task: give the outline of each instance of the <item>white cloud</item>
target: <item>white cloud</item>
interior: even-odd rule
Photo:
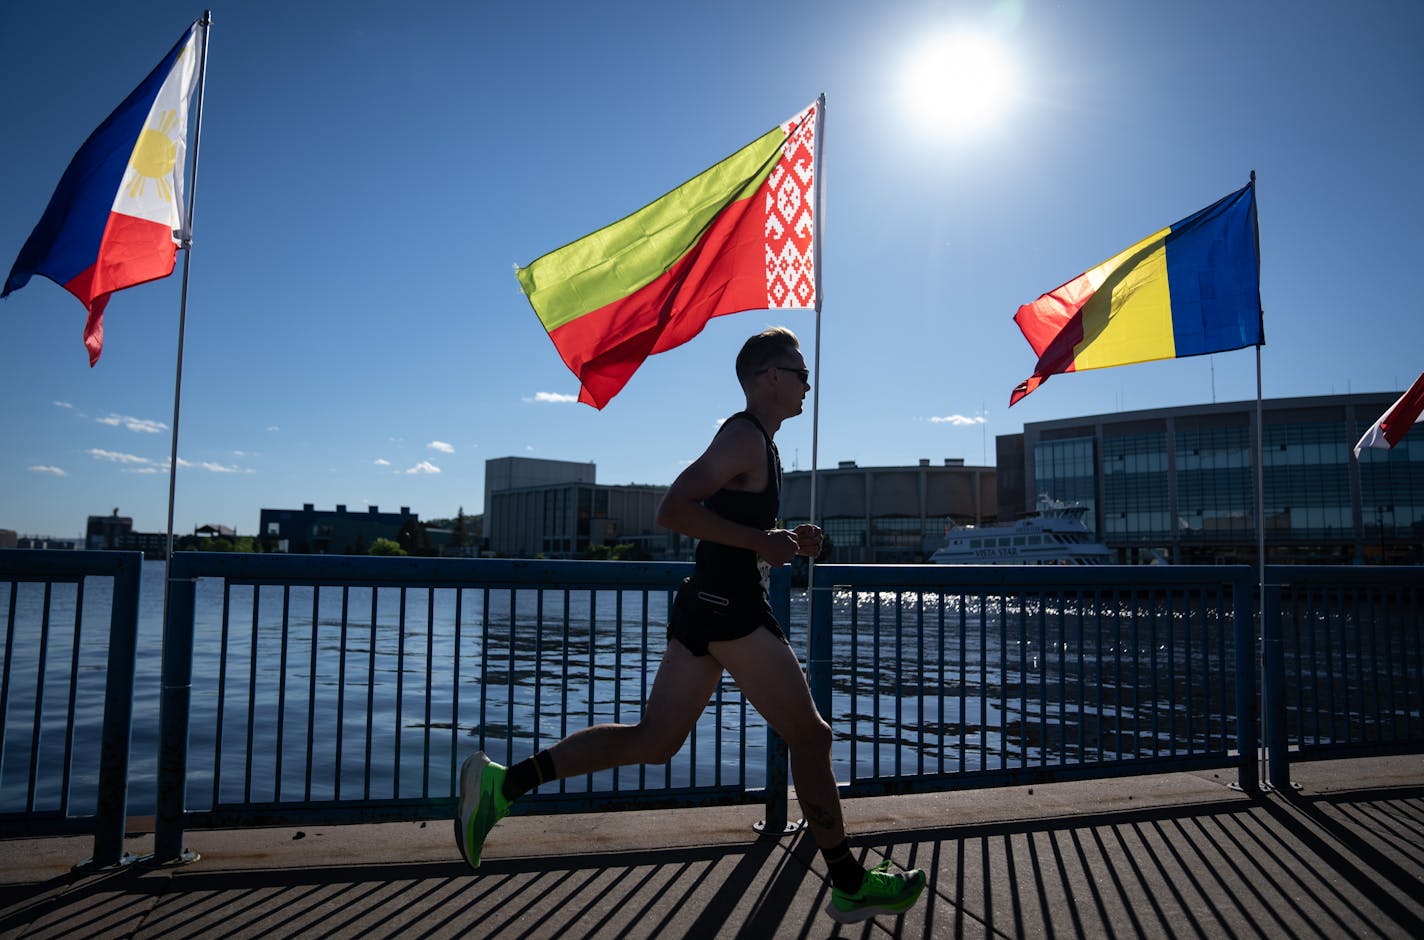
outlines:
[[[67,476],[66,471],[56,466],[44,465],[29,466],[29,470],[33,472],[58,476]]]
[[[382,467],[390,466],[390,461],[383,458],[377,458],[373,461],[374,465]]]
[[[982,415],[973,417],[955,414],[946,416],[935,416],[928,419],[931,423],[944,423],[958,427],[978,425],[986,423],[986,419]]]
[[[170,468],[170,460],[166,456],[161,462],[136,455],[99,449],[90,449],[85,452],[97,459],[123,464],[124,472],[146,474],[168,473]],[[202,469],[216,473],[237,473],[250,474],[254,471],[236,466],[222,464],[211,461],[190,461],[179,457],[178,464],[179,468]]]
[[[57,400],[52,402],[53,406],[66,409],[73,409],[74,406],[70,402],[60,401]]]
[[[276,432],[280,431],[280,427],[275,425],[266,427],[267,432]]]
[[[434,440],[427,443],[426,447],[446,454],[452,454],[455,450],[454,446],[446,442],[438,440]]]
[[[440,468],[427,461],[423,460],[404,472],[408,474],[437,474],[441,472]]]
[[[95,418],[99,423],[111,426],[121,426],[128,430],[143,433],[159,433],[168,429],[168,425],[158,421],[117,414],[111,414],[107,417]]]
[[[578,395],[558,393],[539,391],[532,397],[524,397],[522,400],[526,402],[543,403],[573,403],[578,401]]]
[[[84,451],[97,459],[132,465],[152,465],[153,461],[148,458],[125,453],[94,448]]]

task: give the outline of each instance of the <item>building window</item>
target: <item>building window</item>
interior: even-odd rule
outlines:
[[[1089,512],[1085,514],[1084,522],[1092,529],[1096,528],[1096,504],[1094,439],[1087,437],[1037,443],[1034,449],[1035,497],[1043,497],[1058,502],[1089,507]]]
[[[1103,443],[1103,525],[1105,537],[1118,540],[1130,540],[1170,538],[1173,525],[1170,515],[1166,437],[1165,431],[1141,434],[1105,437]]]
[[[1254,537],[1254,488],[1251,428],[1245,424],[1231,427],[1197,428],[1177,432],[1178,533],[1184,539],[1206,541],[1245,541]]]

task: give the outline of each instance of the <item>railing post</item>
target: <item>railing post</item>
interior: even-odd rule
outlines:
[[[169,562],[166,611],[163,633],[157,795],[154,854],[144,861],[153,865],[175,865],[197,860],[199,855],[183,847],[183,819],[185,796],[195,612],[196,578],[189,574],[180,554]]]
[[[815,586],[810,599],[810,628],[808,654],[808,681],[813,700],[822,717],[829,722],[832,711],[832,599],[831,584],[823,583]]]
[[[1256,652],[1256,611],[1254,604],[1253,578],[1249,569],[1243,569],[1243,573],[1232,582],[1235,639],[1236,741],[1239,758],[1237,788],[1249,792],[1257,792],[1260,786],[1258,764],[1259,741],[1257,726],[1257,688],[1256,677],[1259,662]]]
[[[788,750],[785,740],[768,725],[767,732],[765,803],[765,819],[753,825],[756,831],[765,835],[777,836],[796,831],[800,825],[788,824]],[[791,579],[789,565],[773,570],[770,587],[770,601],[775,616],[789,637],[791,633],[790,602]]]
[[[76,867],[88,870],[107,868],[125,864],[132,859],[123,851],[127,817],[128,767],[130,754],[140,592],[143,559],[140,553],[124,553],[113,575],[113,582],[96,814],[96,827],[92,858]]]
[[[1290,789],[1290,779],[1286,725],[1284,654],[1281,624],[1281,608],[1282,586],[1277,583],[1265,585],[1263,612],[1265,619],[1262,630],[1263,644],[1262,655],[1263,659],[1262,724],[1267,756],[1267,778],[1271,788]]]

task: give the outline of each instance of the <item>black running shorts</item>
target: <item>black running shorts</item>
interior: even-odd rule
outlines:
[[[669,617],[666,636],[678,641],[695,656],[709,655],[708,642],[740,639],[764,627],[784,642],[788,642],[772,611],[766,594],[759,590],[729,596],[716,593],[694,584],[693,579],[686,579],[678,589]]]

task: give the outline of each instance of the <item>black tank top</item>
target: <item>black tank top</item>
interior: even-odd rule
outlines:
[[[775,527],[779,513],[779,502],[782,479],[782,469],[777,450],[771,437],[755,417],[744,411],[727,418],[718,433],[733,421],[743,419],[751,422],[763,435],[766,447],[768,482],[761,492],[721,489],[703,501],[704,506],[723,518],[758,529],[769,530]],[[695,556],[696,568],[694,579],[700,587],[715,591],[720,588],[731,593],[764,589],[770,566],[760,563],[755,551],[703,540],[698,543]]]

